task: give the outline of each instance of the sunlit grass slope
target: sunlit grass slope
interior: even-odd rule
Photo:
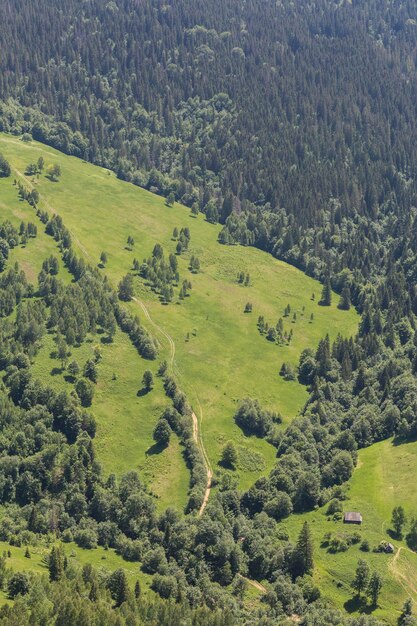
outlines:
[[[163,199],[117,179],[112,173],[65,155],[35,142],[24,144],[18,138],[0,135],[0,149],[18,171],[24,172],[25,166],[42,155],[47,163],[59,163],[63,172],[60,181],[54,184],[44,177],[34,181],[42,197],[41,206],[60,214],[73,236],[75,248],[91,262],[98,263],[101,251],[106,251],[109,260],[105,270],[115,287],[123,275],[131,270],[134,257],[140,261],[151,254],[155,243],[161,243],[166,253],[175,251],[176,242],[171,239],[173,229],[188,226],[191,233],[190,250],[179,258],[180,278],[193,281],[192,295],[180,304],[175,301],[165,307],[140,278],[136,279],[137,295],[146,305],[154,321],[173,337],[176,347],[175,368],[181,386],[186,393],[200,419],[203,438],[212,466],[217,465],[225,441],[232,439],[238,444],[243,462],[240,472],[240,483],[243,488],[272,467],[275,456],[275,449],[264,441],[245,437],[232,419],[239,401],[246,396],[257,398],[263,406],[280,412],[286,421],[292,419],[302,407],[307,397],[306,389],[296,382],[285,382],[278,374],[283,360],[296,365],[302,349],[315,346],[327,332],[334,338],[339,332],[347,336],[356,333],[358,317],[355,311],[339,311],[335,295],[331,307],[320,307],[317,303],[321,289],[319,284],[296,269],[258,250],[239,246],[225,247],[217,242],[219,227],[206,223],[202,215],[195,219],[184,206],[167,207]],[[279,347],[270,343],[257,331],[257,315],[263,315],[270,324],[276,324],[288,303],[291,307],[291,316],[284,320],[285,330],[294,330],[291,346]],[[107,418],[102,422],[98,437],[99,450],[108,447],[108,457],[123,458],[123,449],[118,445],[125,435],[122,416],[115,426]],[[190,254],[196,254],[201,260],[201,273],[193,276],[188,268]],[[236,275],[241,271],[250,273],[251,283],[247,288],[237,284]],[[150,325],[162,344],[161,357],[169,358],[167,341]],[[135,246],[131,252],[125,248],[128,235],[134,236]],[[244,314],[245,302],[252,302],[254,312]],[[115,368],[121,376],[125,363],[116,361]],[[131,302],[131,310],[142,314],[139,304]],[[147,419],[138,414],[137,421]],[[292,321],[294,311],[298,319]],[[315,319],[310,323],[311,312]]]
[[[404,601],[410,596],[417,604],[417,554],[410,551],[404,542],[390,536],[391,509],[402,504],[409,519],[417,514],[417,502],[415,496],[417,489],[417,442],[407,443],[396,446],[391,440],[387,440],[360,451],[358,465],[351,481],[348,500],[344,504],[345,510],[362,512],[363,523],[361,527],[347,526],[340,522],[329,521],[325,514],[327,506],[317,511],[293,517],[285,524],[292,538],[296,538],[302,523],[306,520],[310,522],[315,541],[316,578],[324,596],[328,597],[340,608],[345,608],[351,612],[357,612],[358,604],[353,600],[354,592],[350,587],[359,558],[367,560],[371,568],[378,570],[383,580],[383,586],[378,609],[374,611],[375,616],[386,619],[390,624],[394,624]],[[319,547],[326,532],[349,534],[358,530],[363,539],[368,539],[372,552],[362,552],[358,545],[352,546],[344,553],[331,554],[327,548]],[[372,549],[382,541],[392,541],[396,550],[395,554],[373,553]]]

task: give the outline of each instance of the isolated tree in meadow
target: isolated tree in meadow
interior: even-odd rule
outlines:
[[[171,434],[171,429],[166,419],[162,418],[158,420],[158,421],[153,433],[153,438],[155,442],[166,447],[169,443]]]
[[[378,572],[374,571],[372,574],[367,587],[367,592],[366,590],[367,595],[371,600],[373,607],[376,607],[378,602],[378,598],[382,588],[382,579]]]
[[[44,168],[44,159],[41,155],[38,159],[37,164],[37,168],[39,172],[42,172]]]
[[[59,165],[57,164],[51,164],[47,166],[46,171],[46,175],[50,180],[55,182],[58,181],[58,180],[61,175],[61,169]]]
[[[238,460],[238,456],[237,451],[233,442],[229,441],[224,447],[222,452],[221,461],[222,465],[231,469],[235,471],[237,464]]]
[[[360,559],[358,562],[355,574],[355,577],[351,584],[352,588],[356,591],[358,596],[366,589],[369,581],[370,575],[369,565],[364,560]]]
[[[174,227],[172,237],[175,241],[178,237],[178,228],[176,227]]]
[[[107,264],[108,258],[107,253],[103,251],[100,256],[100,262],[103,267]]]
[[[331,304],[331,298],[332,296],[330,279],[328,276],[323,286],[320,302],[321,306],[330,306]]]
[[[393,508],[392,514],[392,518],[391,523],[397,537],[400,538],[402,535],[402,531],[403,527],[406,522],[406,517],[405,512],[402,506],[398,506]]]
[[[25,170],[25,175],[30,176],[36,175],[38,171],[38,168],[36,163],[29,163]]]
[[[141,588],[139,580],[137,580],[135,584],[134,591],[135,598],[137,599],[140,597],[141,593]]]
[[[153,376],[151,371],[149,370],[145,370],[142,380],[143,387],[148,391],[152,390],[153,384]]]
[[[252,311],[252,304],[253,303],[247,302],[245,306],[244,311],[246,313],[251,313]]]

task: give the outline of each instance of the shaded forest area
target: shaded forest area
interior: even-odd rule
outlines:
[[[231,239],[268,249],[322,279],[326,273],[337,274],[345,267],[360,270],[367,278],[388,267],[392,255],[401,255],[403,250],[389,249],[392,237],[406,239],[414,218],[416,151],[416,81],[417,9],[414,2],[335,2],[328,0],[288,3],[184,0],[171,4],[153,0],[108,2],[69,0],[63,10],[60,2],[45,0],[36,3],[6,0],[1,7],[0,47],[5,51],[0,60],[1,128],[19,133],[29,130],[34,137],[65,151],[114,169],[120,177],[167,196],[173,192],[177,199],[190,206],[196,203],[211,221],[225,221],[232,211],[245,214]]]

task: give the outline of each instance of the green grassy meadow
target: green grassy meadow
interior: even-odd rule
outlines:
[[[152,577],[142,572],[139,564],[125,561],[113,549],[106,550],[101,547],[91,550],[80,549],[75,543],[67,543],[62,545],[68,560],[68,566],[78,568],[90,562],[98,572],[108,573],[120,568],[124,569],[132,589],[138,579],[141,586],[141,592],[146,595],[155,593],[150,589]],[[7,542],[0,541],[0,555],[6,555],[6,567],[14,571],[25,572],[33,572],[37,574],[48,576],[48,569],[46,560],[50,552],[52,545],[30,546],[30,558],[25,557],[26,547],[10,546]],[[14,603],[8,597],[7,592],[0,590],[0,605]],[[10,551],[10,557],[6,554]]]
[[[336,606],[355,613],[361,610],[354,599],[354,591],[349,587],[354,577],[358,559],[362,558],[368,562],[372,570],[378,570],[383,580],[383,586],[378,608],[373,612],[375,616],[393,625],[406,598],[410,596],[417,605],[417,554],[408,549],[405,541],[392,538],[389,532],[392,510],[396,506],[403,505],[408,519],[417,515],[417,503],[415,499],[417,488],[417,442],[394,445],[392,440],[386,440],[360,451],[358,464],[351,481],[348,500],[343,503],[344,510],[359,511],[363,517],[363,526],[348,525],[328,519],[326,515],[327,505],[316,511],[291,517],[284,525],[292,538],[296,539],[302,523],[307,520],[310,524],[315,544],[316,581],[325,597],[329,598]],[[341,535],[359,531],[363,539],[369,540],[371,552],[362,552],[357,545],[351,546],[346,552],[331,554],[327,548],[321,546],[323,536],[328,532]],[[394,554],[373,553],[372,549],[384,540],[393,542],[396,550]]]
[[[213,469],[217,465],[224,443],[231,439],[237,444],[244,462],[239,472],[240,488],[246,488],[259,476],[268,472],[274,464],[275,449],[265,441],[245,436],[234,423],[233,416],[239,401],[246,396],[257,398],[265,408],[279,411],[287,422],[301,410],[307,396],[306,389],[296,382],[285,382],[278,374],[283,360],[295,365],[303,348],[315,346],[327,332],[334,338],[339,332],[348,337],[356,332],[358,321],[356,311],[338,311],[336,295],[330,308],[317,306],[321,285],[298,270],[254,248],[226,247],[216,242],[220,226],[207,224],[202,214],[195,219],[184,206],[167,207],[163,198],[116,179],[113,173],[61,153],[35,142],[25,144],[17,138],[2,134],[0,138],[0,148],[14,169],[13,175],[19,176],[28,164],[43,156],[46,164],[58,162],[63,172],[59,182],[51,182],[43,176],[31,180],[41,194],[40,207],[61,215],[73,238],[74,246],[89,262],[98,263],[101,251],[108,253],[108,263],[104,270],[114,285],[131,269],[134,257],[140,261],[151,254],[155,243],[161,243],[166,254],[175,251],[176,242],[172,240],[173,229],[188,226],[191,233],[190,250],[179,257],[180,280],[189,279],[193,283],[192,295],[180,304],[177,300],[165,307],[141,278],[136,278],[137,297],[145,303],[154,322],[172,337],[176,346],[174,370],[199,419],[203,440]],[[112,402],[113,393],[108,378],[102,380],[109,389],[101,391],[105,407],[99,407],[99,394],[93,406],[99,424],[97,448],[106,471],[114,471],[119,464],[141,466],[144,452],[150,445],[149,408],[156,410],[157,400],[147,399],[142,411],[138,411],[136,395],[142,364],[137,360],[134,381],[128,370],[134,362],[118,353],[109,357],[118,376],[124,379],[128,393]],[[284,320],[284,329],[294,333],[292,345],[283,347],[272,344],[259,334],[256,324],[259,314],[274,326],[289,303],[292,315]],[[161,342],[161,358],[169,358],[169,347],[165,337],[147,322],[138,303],[133,302],[129,305]],[[201,273],[193,276],[188,268],[190,254],[196,254],[201,260]],[[250,272],[251,284],[247,288],[238,284],[236,278],[239,271]],[[46,347],[35,367],[47,374],[49,365]],[[185,479],[186,473],[174,449],[167,454]],[[128,235],[134,236],[135,244],[133,251],[125,249]],[[247,315],[243,312],[247,301],[253,303],[253,312]],[[162,403],[162,396],[157,388],[153,393]],[[146,464],[150,475],[156,473]],[[136,437],[125,437],[135,431]],[[298,319],[291,321],[295,311]],[[315,319],[310,323],[311,312]]]

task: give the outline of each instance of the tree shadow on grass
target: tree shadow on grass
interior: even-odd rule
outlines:
[[[57,367],[53,367],[50,373],[51,376],[54,376],[62,374],[64,370],[64,368]]]
[[[75,377],[68,374],[64,376],[64,380],[69,383],[74,384],[76,380],[76,378]]]
[[[145,455],[147,456],[151,456],[159,454],[168,446],[166,446],[160,443],[155,443],[146,450]]]
[[[390,538],[397,541],[401,540],[403,537],[402,533],[399,534],[399,535],[392,529],[390,528],[386,530],[386,531]]]
[[[364,614],[370,615],[377,607],[372,605],[368,605],[365,597],[354,596],[345,602],[344,605],[345,610],[349,613],[358,612]]]
[[[137,397],[143,397],[147,395],[150,391],[150,389],[144,387],[137,391]]]

